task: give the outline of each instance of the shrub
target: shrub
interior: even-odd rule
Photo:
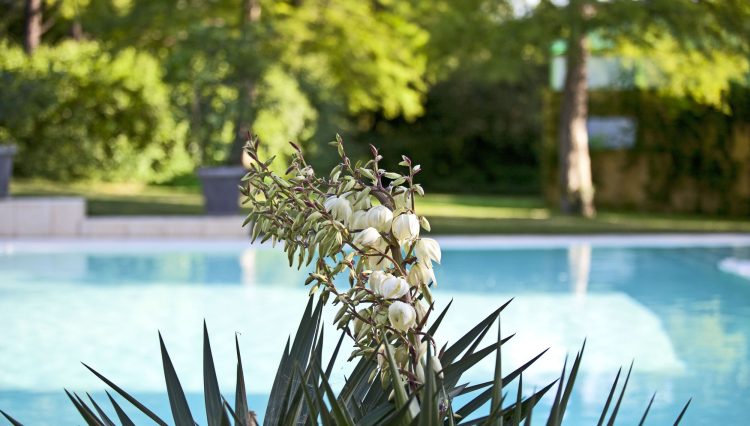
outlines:
[[[121,179],[159,181],[193,168],[184,148],[185,126],[175,122],[170,107],[167,86],[162,82],[160,65],[152,56],[131,48],[113,54],[103,50],[98,43],[68,41],[55,46],[42,46],[30,58],[18,47],[0,41],[0,86],[0,138],[4,141],[10,140],[20,146],[14,167],[18,175],[64,180],[93,178],[112,180]]]

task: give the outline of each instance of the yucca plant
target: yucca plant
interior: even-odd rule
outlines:
[[[421,425],[530,424],[536,403],[554,387],[555,393],[546,424],[561,425],[580,365],[586,342],[569,366],[564,365],[559,379],[525,397],[523,390],[523,374],[544,352],[503,376],[502,347],[513,335],[502,337],[499,316],[510,301],[502,305],[451,345],[438,346],[435,339],[451,303],[432,320],[434,310],[433,291],[436,285],[433,263],[442,260],[438,242],[420,235],[420,229],[430,232],[428,219],[418,215],[415,199],[425,193],[415,179],[421,168],[404,155],[400,164],[406,170],[404,174],[386,171],[378,166],[382,158],[373,146],[371,160],[356,164],[346,154],[341,137],[334,142],[342,162],[324,177],[318,177],[297,146],[286,174],[278,175],[270,166],[273,159],[262,161],[258,156],[258,139],[249,140],[245,150],[253,161],[241,187],[251,211],[244,224],[250,224],[252,237],[284,243],[290,266],[315,265],[304,285],[310,285],[310,298],[293,341],[286,342],[264,415],[265,425],[365,425],[388,424]],[[219,390],[208,334],[204,323],[203,371],[207,425],[255,425],[255,417],[248,407],[238,341],[237,346],[237,382],[233,405],[226,401]],[[192,426],[196,423],[161,336],[160,344],[167,390],[174,424]],[[323,363],[324,326],[321,322],[322,309],[329,299],[340,306],[333,322],[342,333],[331,357]],[[95,400],[68,393],[70,399],[88,425],[115,425]],[[354,349],[348,359],[355,366],[341,389],[334,390],[329,378],[345,338],[351,339]],[[598,423],[614,424],[631,374],[629,369],[615,401],[621,371],[617,373]],[[478,362],[494,355],[495,374],[483,383],[462,383],[461,377]],[[168,423],[100,373],[86,366],[115,392],[159,425]],[[109,399],[121,425],[134,424],[111,395]],[[496,321],[498,333],[493,344],[480,346]],[[348,278],[348,285],[340,285],[339,275]],[[690,401],[676,418],[679,423]],[[650,403],[642,416],[641,424],[650,410]],[[517,389],[507,389],[517,379]],[[21,424],[4,414],[14,424]]]
[[[546,425],[561,425],[581,362],[584,346],[576,355],[570,368],[563,366],[560,378],[528,396],[522,394],[523,372],[547,351],[542,352],[502,377],[502,346],[514,336],[501,338],[499,326],[497,342],[482,348],[478,346],[508,303],[501,306],[442,352],[442,371],[436,371],[430,364],[433,357],[428,357],[425,382],[416,392],[409,394],[399,377],[393,347],[386,344],[386,368],[391,371],[391,381],[385,386],[372,378],[380,367],[373,356],[360,359],[341,389],[334,391],[329,380],[345,336],[343,332],[329,359],[325,362],[323,355],[324,326],[320,323],[323,303],[310,297],[293,341],[288,341],[280,361],[264,416],[263,425],[298,425],[303,424],[348,425],[408,424],[427,425],[512,425],[531,424],[532,417],[546,416]],[[235,397],[232,403],[225,399],[219,389],[207,328],[204,323],[203,367],[206,425],[253,425],[257,421],[248,406],[242,362],[238,342]],[[192,413],[167,350],[160,335],[160,345],[168,399],[171,407],[173,424],[191,426],[198,423]],[[86,423],[91,426],[134,425],[117,400],[107,392],[108,400],[117,416],[116,420],[110,417],[88,393],[85,400],[77,393],[65,392]],[[606,398],[598,424],[613,424],[624,396],[632,364],[618,393],[619,371]],[[94,369],[83,365],[130,404],[159,425],[170,424],[123,389]],[[495,372],[491,380],[478,384],[461,383],[461,376],[481,360],[491,356],[495,356]],[[533,412],[537,402],[554,387],[555,391],[551,412],[538,414]],[[450,305],[441,313],[429,330],[429,334],[436,333]],[[472,395],[471,399],[457,406],[454,399],[462,395]],[[653,402],[653,396],[638,423],[643,424]],[[677,417],[675,424],[679,424],[689,405],[689,400]],[[15,426],[23,423],[0,411]],[[519,382],[515,390],[506,388],[516,378]]]

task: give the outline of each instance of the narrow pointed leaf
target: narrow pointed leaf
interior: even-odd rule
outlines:
[[[444,318],[452,304],[453,300],[452,298],[451,300],[446,306],[440,314],[435,320],[427,331],[427,335],[434,336],[438,328],[442,322]],[[426,337],[422,340],[426,339]]]
[[[492,411],[498,409],[502,402],[503,387],[502,370],[502,340],[501,317],[498,315],[497,326],[498,327],[497,336],[498,347],[497,347],[492,391],[492,395],[490,409]],[[497,421],[498,426],[502,423]]]
[[[236,381],[235,402],[235,406],[234,411],[239,425],[248,425],[248,414],[249,410],[247,400],[244,375],[241,357],[237,334],[235,336],[237,363]]]
[[[610,405],[620,377],[622,370],[621,366],[617,373],[614,381],[612,385],[606,401],[597,424],[597,426],[602,426],[606,417]]]
[[[482,334],[487,329],[492,325],[500,313],[512,300],[511,299],[493,312],[468,332],[455,343],[447,349],[441,358],[444,364],[449,364],[454,360],[472,344],[476,338]]]
[[[115,426],[114,422],[111,420],[101,408],[91,396],[91,395],[87,393],[87,396],[91,402],[103,423],[107,426]]]
[[[135,426],[134,422],[130,419],[121,407],[109,393],[108,390],[106,393],[119,419],[122,426]]]
[[[612,413],[610,417],[608,422],[608,426],[614,426],[615,421],[622,401],[628,384],[630,375],[632,371],[633,365],[632,361],[631,364],[622,387],[621,392],[615,405]]]
[[[692,398],[690,398],[679,414],[674,424],[674,426],[678,426],[680,423],[690,404],[692,400]]]
[[[569,398],[572,392],[581,362],[582,358],[585,348],[586,344],[586,340],[584,340],[581,350],[577,354],[568,377],[566,385],[560,403],[559,411],[561,419],[563,417],[566,410]]]
[[[204,388],[204,394],[207,422],[209,426],[229,426],[229,420],[223,405],[221,393],[218,384],[206,323],[204,320],[203,327],[203,366]]]
[[[80,414],[88,426],[104,426],[102,422],[95,416],[87,406],[85,406],[79,398],[75,397],[66,389],[64,389],[66,394]]]
[[[190,411],[186,398],[178,377],[168,353],[161,334],[159,333],[160,344],[163,367],[167,389],[167,392],[174,421],[176,426],[193,426],[195,422]]]
[[[523,376],[522,373],[519,377],[516,405],[513,411],[513,425],[520,425],[521,419],[523,404],[522,395]]]
[[[159,425],[162,426],[168,426],[167,423],[133,397],[111,381],[86,364],[82,363],[85,367],[119,394],[125,399]]]
[[[547,426],[559,426],[562,421],[560,410],[560,405],[565,378],[568,358],[566,356],[559,381],[553,404],[550,410],[550,414],[548,419]]]
[[[654,401],[656,395],[656,391],[652,396],[641,419],[639,423],[639,426],[643,426]]]
[[[2,410],[0,410],[0,414],[1,414],[10,422],[12,426],[23,426],[23,424],[9,415],[9,414]]]

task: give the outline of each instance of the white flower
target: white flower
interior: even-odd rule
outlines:
[[[441,261],[441,250],[438,243],[434,239],[428,238],[421,238],[415,243],[414,252],[418,260],[429,266],[433,260],[439,264]]]
[[[381,282],[380,287],[380,294],[384,297],[390,299],[397,299],[402,297],[408,292],[410,287],[408,282],[404,279],[400,277],[396,277],[391,275]]]
[[[347,224],[352,214],[352,210],[350,202],[344,197],[331,196],[327,199],[324,204],[326,211],[332,214],[333,218]]]
[[[360,230],[368,227],[366,218],[367,212],[363,210],[358,210],[353,212],[350,222],[350,229],[355,230]]]
[[[410,283],[414,286],[427,285],[434,281],[436,284],[436,280],[433,269],[426,264],[420,262],[416,262],[411,268],[408,274],[408,279]]]
[[[393,214],[391,210],[384,206],[380,205],[372,208],[367,212],[367,225],[373,227],[381,232],[388,232],[390,228],[391,222],[393,219]]]
[[[420,228],[419,221],[416,215],[409,213],[403,213],[395,218],[392,223],[392,232],[395,238],[400,242],[412,240],[418,237]]]
[[[381,238],[381,236],[375,228],[369,227],[356,234],[352,242],[359,247],[372,248],[376,246]]]
[[[386,273],[380,270],[375,270],[370,274],[369,278],[369,282],[371,289],[375,292],[379,294],[381,293],[381,285],[383,281],[392,275]]]
[[[416,317],[416,313],[413,307],[407,303],[399,301],[394,301],[388,309],[388,316],[392,327],[401,331],[406,331],[415,325]]]

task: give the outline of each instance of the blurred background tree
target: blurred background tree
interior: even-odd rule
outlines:
[[[354,143],[353,155],[366,152],[368,142],[386,147],[386,161],[399,161],[387,155],[403,152],[421,159],[429,173],[421,178],[438,191],[507,194],[539,194],[547,179],[543,173],[545,131],[555,127],[557,152],[554,168],[562,212],[593,215],[596,176],[592,177],[588,135],[588,94],[603,89],[588,87],[587,65],[593,57],[616,57],[632,89],[682,101],[686,110],[708,107],[727,117],[739,116],[727,100],[730,89],[741,92],[747,86],[750,5],[745,0],[612,0],[530,1],[514,0],[362,1],[286,0],[0,0],[0,36],[3,40],[1,108],[0,137],[13,140],[20,146],[18,174],[63,179],[98,178],[114,180],[128,178],[150,182],[183,181],[196,167],[237,162],[245,131],[250,129],[262,137],[268,150],[287,153],[287,140],[299,141],[314,163],[326,167],[334,160],[318,147],[338,132]],[[550,85],[556,54],[564,56],[565,80],[558,94]],[[58,152],[85,152],[86,166],[66,165]],[[98,71],[77,72],[71,51],[76,51]],[[133,61],[129,75],[107,71],[106,67],[122,67],[127,60]],[[139,118],[151,124],[129,125],[112,117]],[[551,128],[545,118],[549,113],[558,116]]]

